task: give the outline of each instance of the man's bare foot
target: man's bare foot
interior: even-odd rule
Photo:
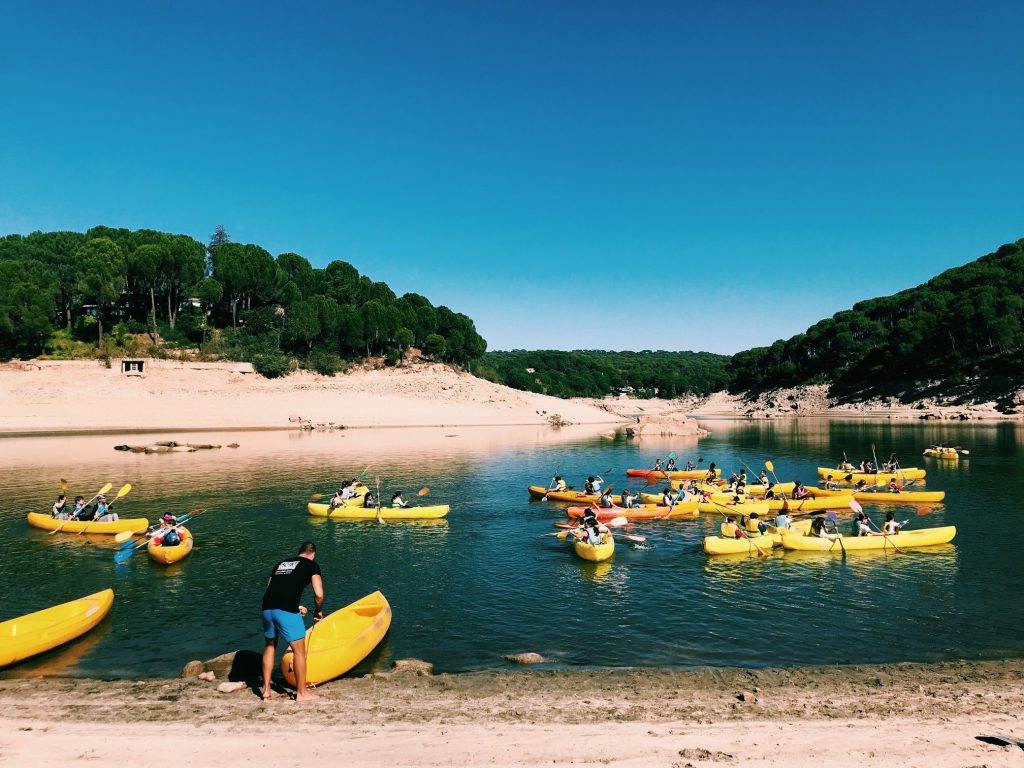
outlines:
[[[267,701],[275,699],[287,698],[287,694],[277,693],[270,691],[264,690],[261,695],[262,701]]]
[[[299,695],[297,692],[295,699],[296,703],[302,703],[320,700],[320,696],[308,691]]]

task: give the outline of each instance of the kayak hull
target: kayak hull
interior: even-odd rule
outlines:
[[[627,508],[617,507],[610,509],[599,508],[596,515],[599,521],[606,521],[620,516],[629,519],[641,520],[646,519],[659,519],[698,516],[697,500],[685,501],[672,507],[655,504],[645,504],[638,508]],[[573,518],[582,518],[586,510],[593,508],[588,506],[577,506],[567,508],[568,517]]]
[[[379,511],[382,519],[389,520],[436,519],[445,517],[450,509],[449,505],[434,505],[402,508],[381,507]],[[307,509],[309,514],[313,516],[335,519],[362,520],[377,520],[378,508],[352,507],[338,507],[331,511],[328,504],[316,503],[309,503]]]
[[[709,474],[709,470],[674,470],[670,472],[663,470],[631,469],[626,469],[627,476],[636,477],[672,479],[687,479],[700,480],[707,478]],[[717,477],[721,475],[721,470],[716,468],[713,473]]]
[[[563,502],[568,502],[577,504],[586,503],[599,503],[601,496],[593,494],[589,495],[582,491],[569,490],[563,491],[550,491],[546,488],[542,486],[529,486],[528,490],[532,498],[543,498],[546,496],[549,500]],[[621,496],[617,495],[612,495],[612,504],[621,504]]]
[[[942,491],[932,492],[920,492],[904,491],[897,493],[893,493],[885,491],[877,492],[858,492],[853,494],[854,499],[860,502],[879,504],[933,503],[942,502],[946,494]]]
[[[115,595],[110,588],[69,602],[0,623],[0,668],[52,649],[78,638],[99,624],[109,612]]]
[[[158,543],[154,538],[147,543],[147,554],[154,561],[162,564],[169,565],[181,561],[191,553],[194,544],[191,532],[185,527],[177,529],[183,539],[180,544],[173,546],[164,546]]]
[[[59,530],[63,533],[80,533],[84,531],[89,534],[115,534],[124,532],[141,533],[148,529],[149,523],[146,518],[126,518],[111,522],[95,522],[72,520],[59,520],[52,517],[48,514],[36,513],[28,513],[27,521],[30,526],[41,529],[51,531]]]
[[[792,513],[796,513],[840,509],[848,506],[855,496],[851,493],[825,497],[817,498],[805,498],[801,500],[787,499],[767,499],[762,502],[767,505],[769,511],[780,511],[784,509]],[[721,504],[728,502],[732,497],[727,494],[716,494],[712,496],[712,500]]]
[[[704,538],[703,547],[707,555],[750,554],[756,556],[770,551],[774,545],[773,537],[769,535],[753,536],[745,536],[739,539],[733,538],[726,538],[722,536],[708,536]]]
[[[734,515],[738,516],[756,513],[760,516],[766,515],[770,510],[768,503],[763,501],[752,501],[742,502],[738,504],[727,504],[719,502],[715,502],[700,501],[698,505],[699,512],[707,514],[718,513],[725,515]]]
[[[584,560],[595,562],[600,562],[608,560],[614,555],[615,545],[614,537],[609,533],[605,533],[603,543],[597,545],[579,540],[573,540],[573,548],[577,556]]]
[[[865,473],[854,471],[848,471],[831,468],[818,467],[817,471],[820,477],[825,478],[831,475],[835,481],[853,483],[863,480],[869,483],[874,483],[883,481],[887,482],[892,479],[899,481],[903,479],[912,480],[920,480],[925,478],[927,470],[916,468],[904,468],[895,473],[884,472],[872,473]],[[850,480],[845,480],[847,476],[852,476]]]
[[[817,551],[838,553],[874,550],[891,550],[940,545],[952,541],[956,534],[956,526],[940,527],[901,532],[893,535],[885,536],[840,537],[842,542],[814,536],[786,535],[782,537],[782,545],[786,550],[805,551]]]
[[[390,605],[382,593],[377,591],[332,613],[311,627],[306,633],[307,657],[307,684],[316,685],[335,678],[349,671],[370,654],[385,636],[391,624],[392,614]],[[292,653],[290,648],[281,660],[281,672],[292,687],[296,685]]]

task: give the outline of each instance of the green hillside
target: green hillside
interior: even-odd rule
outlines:
[[[275,257],[259,245],[234,243],[220,226],[206,245],[188,236],[155,231],[96,227],[85,232],[38,232],[0,237],[0,358],[46,355],[57,358],[104,357],[121,354],[163,356],[182,352],[252,362],[265,375],[281,375],[292,368],[292,360],[329,374],[347,361],[380,354],[395,362],[404,350],[415,345],[433,358],[464,366],[487,348],[470,318],[411,292],[398,297],[386,283],[374,281],[346,262],[335,261],[318,270],[303,256],[286,252]]]
[[[854,307],[815,324],[804,333],[734,355],[729,366],[733,373],[730,389],[735,392],[757,392],[776,387],[818,382],[830,382],[833,395],[847,402],[875,396],[898,396],[907,401],[937,394],[968,400],[1001,400],[1024,385],[1024,240],[1018,240],[963,266],[952,268],[923,284],[895,294],[858,303]]]

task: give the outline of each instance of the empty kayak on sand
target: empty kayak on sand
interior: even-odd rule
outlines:
[[[77,533],[84,532],[88,534],[115,534],[123,532],[142,533],[148,529],[148,520],[144,518],[124,518],[111,522],[97,522],[73,520],[61,520],[54,518],[48,514],[38,513],[28,513],[27,521],[30,526],[50,531],[59,530],[63,533]]]
[[[307,507],[308,513],[313,516],[334,519],[365,520],[376,520],[378,515],[378,509],[374,507],[361,507],[341,506],[331,510],[328,504],[316,503],[309,503]],[[431,506],[412,506],[403,508],[393,507],[380,507],[380,519],[393,520],[434,519],[445,517],[450,509],[449,505],[435,505]]]
[[[836,553],[871,550],[891,550],[938,545],[950,542],[956,535],[956,526],[946,526],[933,528],[905,531],[890,535],[849,537],[839,536],[836,541],[816,536],[786,535],[782,536],[782,545],[786,550],[831,552]]]
[[[350,670],[370,654],[383,638],[390,627],[392,616],[391,607],[382,593],[377,591],[332,613],[312,626],[306,633],[307,659],[307,682],[313,686],[339,676]],[[288,683],[294,687],[296,683],[293,665],[293,653],[289,650],[281,660],[281,671]]]
[[[89,631],[102,621],[112,606],[114,594],[110,588],[90,595],[0,623],[0,667],[12,664],[56,647],[75,639]]]

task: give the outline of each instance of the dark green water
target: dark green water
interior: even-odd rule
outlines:
[[[502,654],[533,650],[564,665],[687,667],[701,665],[759,666],[1005,657],[1024,655],[1024,615],[1019,608],[1024,579],[1024,542],[1015,532],[1024,477],[1021,426],[1008,424],[939,426],[882,422],[805,421],[754,423],[708,422],[714,435],[697,443],[597,439],[532,430],[451,429],[446,432],[402,430],[324,434],[264,433],[188,437],[197,442],[241,442],[238,451],[146,456],[113,452],[113,444],[149,441],[137,436],[7,438],[0,440],[7,498],[0,516],[0,621],[112,585],[117,597],[109,619],[80,641],[12,668],[4,674],[66,674],[117,677],[174,676],[187,660],[260,645],[259,606],[268,568],[309,538],[318,544],[330,610],[380,587],[392,604],[395,616],[389,637],[360,670],[388,665],[393,658],[420,657],[447,672],[505,667]],[[928,468],[927,489],[947,491],[946,501],[922,517],[913,506],[892,508],[915,527],[956,524],[955,543],[926,552],[868,553],[847,556],[777,552],[767,559],[709,558],[700,551],[700,540],[719,526],[715,517],[637,525],[650,541],[642,549],[622,541],[612,563],[586,564],[555,539],[545,537],[562,506],[528,500],[526,485],[546,482],[557,466],[577,486],[588,473],[614,468],[608,479],[625,486],[625,470],[672,450],[732,469],[740,459],[757,468],[769,457],[783,478],[816,482],[815,466],[833,462],[841,451],[867,456],[873,442],[881,454],[894,449],[906,464]],[[157,566],[142,554],[115,568],[108,537],[46,534],[26,526],[25,512],[48,509],[61,476],[72,482],[72,493],[130,481],[136,487],[120,506],[122,516],[148,516],[211,505],[214,510],[193,523],[196,545],[191,557],[172,567]],[[453,505],[448,520],[434,524],[349,522],[309,518],[304,509],[311,491],[325,491],[369,464],[388,489],[432,488],[426,500]],[[921,458],[922,448],[940,439],[970,447],[971,459],[951,468]],[[886,508],[868,507],[873,519],[882,520]]]

